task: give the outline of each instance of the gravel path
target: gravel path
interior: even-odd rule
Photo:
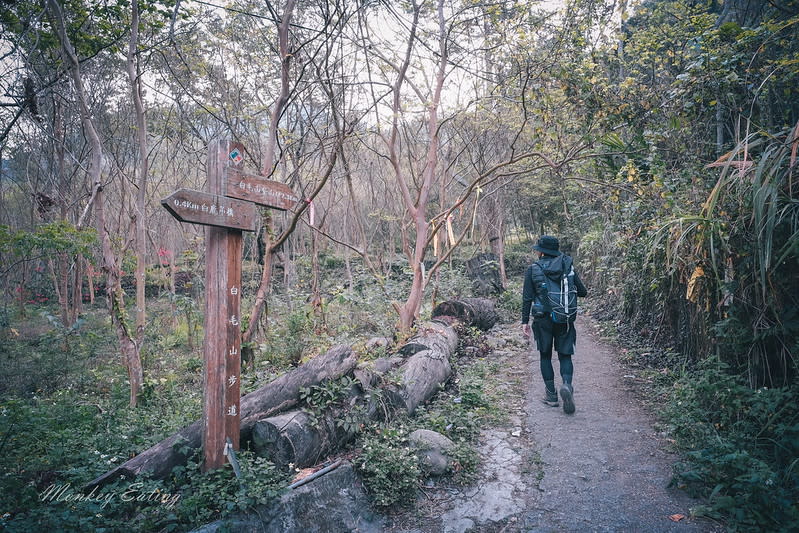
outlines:
[[[653,428],[653,417],[642,408],[625,382],[624,372],[615,361],[612,348],[599,341],[590,318],[578,320],[578,339],[574,378],[576,414],[566,416],[560,408],[547,407],[541,401],[543,385],[538,372],[538,353],[528,349],[516,324],[502,324],[489,333],[489,343],[496,348],[491,356],[502,362],[504,384],[507,388],[502,400],[509,422],[503,427],[486,430],[482,435],[481,450],[483,461],[479,482],[472,487],[461,490],[433,485],[427,488],[414,512],[395,516],[389,530],[403,533],[436,532],[458,533],[465,532],[687,532],[720,530],[715,524],[686,518],[676,522],[669,518],[674,515],[689,515],[689,508],[698,503],[677,490],[668,488],[672,464],[678,458],[665,450],[665,443]]]

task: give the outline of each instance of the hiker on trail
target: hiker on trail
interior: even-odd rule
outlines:
[[[522,312],[522,333],[528,339],[531,334],[531,327],[528,322],[531,314],[533,318],[532,331],[540,356],[540,369],[545,385],[544,404],[554,407],[559,406],[552,360],[553,344],[558,356],[560,371],[563,383],[560,390],[564,413],[571,414],[575,411],[572,382],[573,374],[572,356],[575,350],[576,334],[574,322],[577,312],[577,296],[583,297],[587,296],[587,291],[573,267],[573,261],[571,257],[560,252],[558,239],[552,236],[545,235],[540,237],[533,249],[538,252],[538,259],[527,270],[524,277]]]

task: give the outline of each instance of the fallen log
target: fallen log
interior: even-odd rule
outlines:
[[[492,300],[477,298],[465,298],[457,300],[451,300],[443,302],[435,307],[431,315],[434,320],[439,318],[450,317],[458,321],[467,326],[472,326],[480,329],[486,331],[492,327],[498,322],[499,318]]]
[[[357,356],[350,346],[340,345],[277,378],[270,383],[243,397],[241,401],[241,425],[242,437],[248,437],[253,425],[257,420],[280,412],[290,408],[298,403],[301,389],[317,385],[325,381],[337,379],[348,374],[357,366]]]
[[[317,464],[325,457],[338,449],[355,436],[355,428],[347,427],[337,424],[335,415],[328,413],[318,418],[303,410],[292,410],[281,414],[255,421],[252,431],[252,448],[257,454],[270,460],[279,468],[285,468],[292,464],[295,468],[305,468]]]
[[[401,365],[403,361],[402,357],[395,356],[390,358],[380,358],[368,363],[361,365],[353,371],[353,375],[362,389],[365,391],[371,390],[380,383],[381,378],[391,370]]]
[[[364,367],[357,369],[353,372],[362,390],[366,392],[380,386],[381,376],[395,369],[400,382],[399,386],[389,384],[383,388],[383,395],[391,406],[412,414],[417,407],[431,398],[449,378],[452,372],[449,359],[456,349],[458,341],[457,335],[452,327],[439,323],[426,323],[399,351],[408,353],[411,346],[414,352],[405,360],[395,357],[376,360],[371,369]],[[339,424],[335,418],[347,410],[344,408],[325,413],[321,416],[313,416],[303,410],[294,410],[258,420],[253,426],[251,443],[254,451],[259,455],[267,458],[278,466],[284,468],[291,464],[298,468],[314,465],[327,455],[336,451],[356,436],[355,428]],[[386,415],[386,410],[378,407],[372,398],[364,413],[364,418],[374,420]],[[355,405],[364,395],[350,397],[349,405]]]
[[[304,414],[286,414],[287,418],[269,422],[274,428],[269,430],[263,423],[257,437],[253,434],[257,423],[292,408],[299,402],[299,390],[347,375],[355,369],[357,357],[349,346],[338,346],[306,363],[242,398],[241,403],[241,442],[253,442],[258,438],[264,451],[270,439],[278,448],[276,454],[293,458],[294,464],[302,464],[335,449],[352,435],[340,432],[335,423],[326,423],[322,434],[315,434],[304,427],[313,425]],[[421,326],[418,331],[398,352],[407,358],[396,370],[401,386],[388,386],[384,393],[391,403],[411,414],[423,403],[430,399],[451,376],[452,370],[449,360],[457,347],[458,339],[455,329],[446,324],[456,320],[470,326],[488,329],[499,319],[490,300],[476,299],[463,299],[441,303],[433,312],[434,320]],[[85,489],[104,485],[122,476],[133,478],[145,472],[158,479],[166,477],[174,467],[185,462],[201,445],[202,421],[197,421],[174,435],[155,445],[111,471],[90,482]],[[370,372],[364,372],[357,376],[365,391],[379,382],[378,376]],[[388,371],[399,362],[395,357],[381,362],[384,368],[376,369],[378,374]],[[370,404],[367,416],[371,418],[379,411]],[[304,450],[301,442],[316,443]]]
[[[242,398],[241,403],[241,441],[249,439],[253,425],[259,419],[273,415],[296,405],[299,400],[299,389],[317,385],[323,381],[337,379],[351,372],[355,367],[357,358],[350,347],[341,345],[333,348],[327,352],[312,359]],[[123,476],[129,479],[146,472],[156,479],[164,479],[175,466],[186,463],[189,457],[201,447],[202,433],[202,421],[200,420],[139,454],[116,468],[102,475],[88,483],[85,488],[89,490],[95,487],[100,487]]]
[[[388,395],[394,405],[403,409],[410,415],[414,413],[417,407],[431,398],[449,378],[452,372],[452,368],[449,359],[454,351],[443,351],[430,349],[419,352],[411,356],[399,369],[403,385],[397,389],[390,389]]]
[[[454,329],[444,322],[434,320],[419,327],[417,333],[410,338],[398,351],[401,356],[407,357],[424,350],[432,350],[444,353],[452,353],[456,349],[458,342],[458,336]]]

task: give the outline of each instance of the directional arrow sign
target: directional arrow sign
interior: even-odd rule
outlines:
[[[279,182],[270,180],[263,177],[246,173],[228,166],[225,192],[226,196],[247,201],[281,210],[288,210],[295,206],[299,199],[289,186]]]
[[[223,196],[210,194],[206,192],[182,188],[174,192],[169,196],[161,200],[162,204],[178,221],[192,223],[236,229],[246,231],[256,231],[256,213],[254,204],[237,200]]]

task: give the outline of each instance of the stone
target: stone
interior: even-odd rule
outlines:
[[[449,471],[452,460],[446,453],[455,446],[453,442],[445,436],[430,430],[420,429],[413,432],[409,435],[409,439],[411,446],[415,449],[419,461],[419,465],[423,472],[432,476],[440,476],[445,474]]]
[[[413,431],[409,436],[410,443],[417,449],[423,450],[428,449],[437,449],[443,451],[447,451],[456,445],[450,439],[435,431],[423,429]]]
[[[384,530],[384,519],[373,512],[361,482],[350,463],[345,463],[324,475],[286,493],[271,505],[259,506],[254,512],[232,516],[193,530],[193,533],[220,533],[224,531],[235,531],[239,533],[307,533],[313,531],[323,531],[329,533],[348,533],[355,531],[366,533],[377,533]]]
[[[450,459],[440,451],[436,450],[419,450],[417,453],[420,470],[430,476],[444,476],[450,469]]]

